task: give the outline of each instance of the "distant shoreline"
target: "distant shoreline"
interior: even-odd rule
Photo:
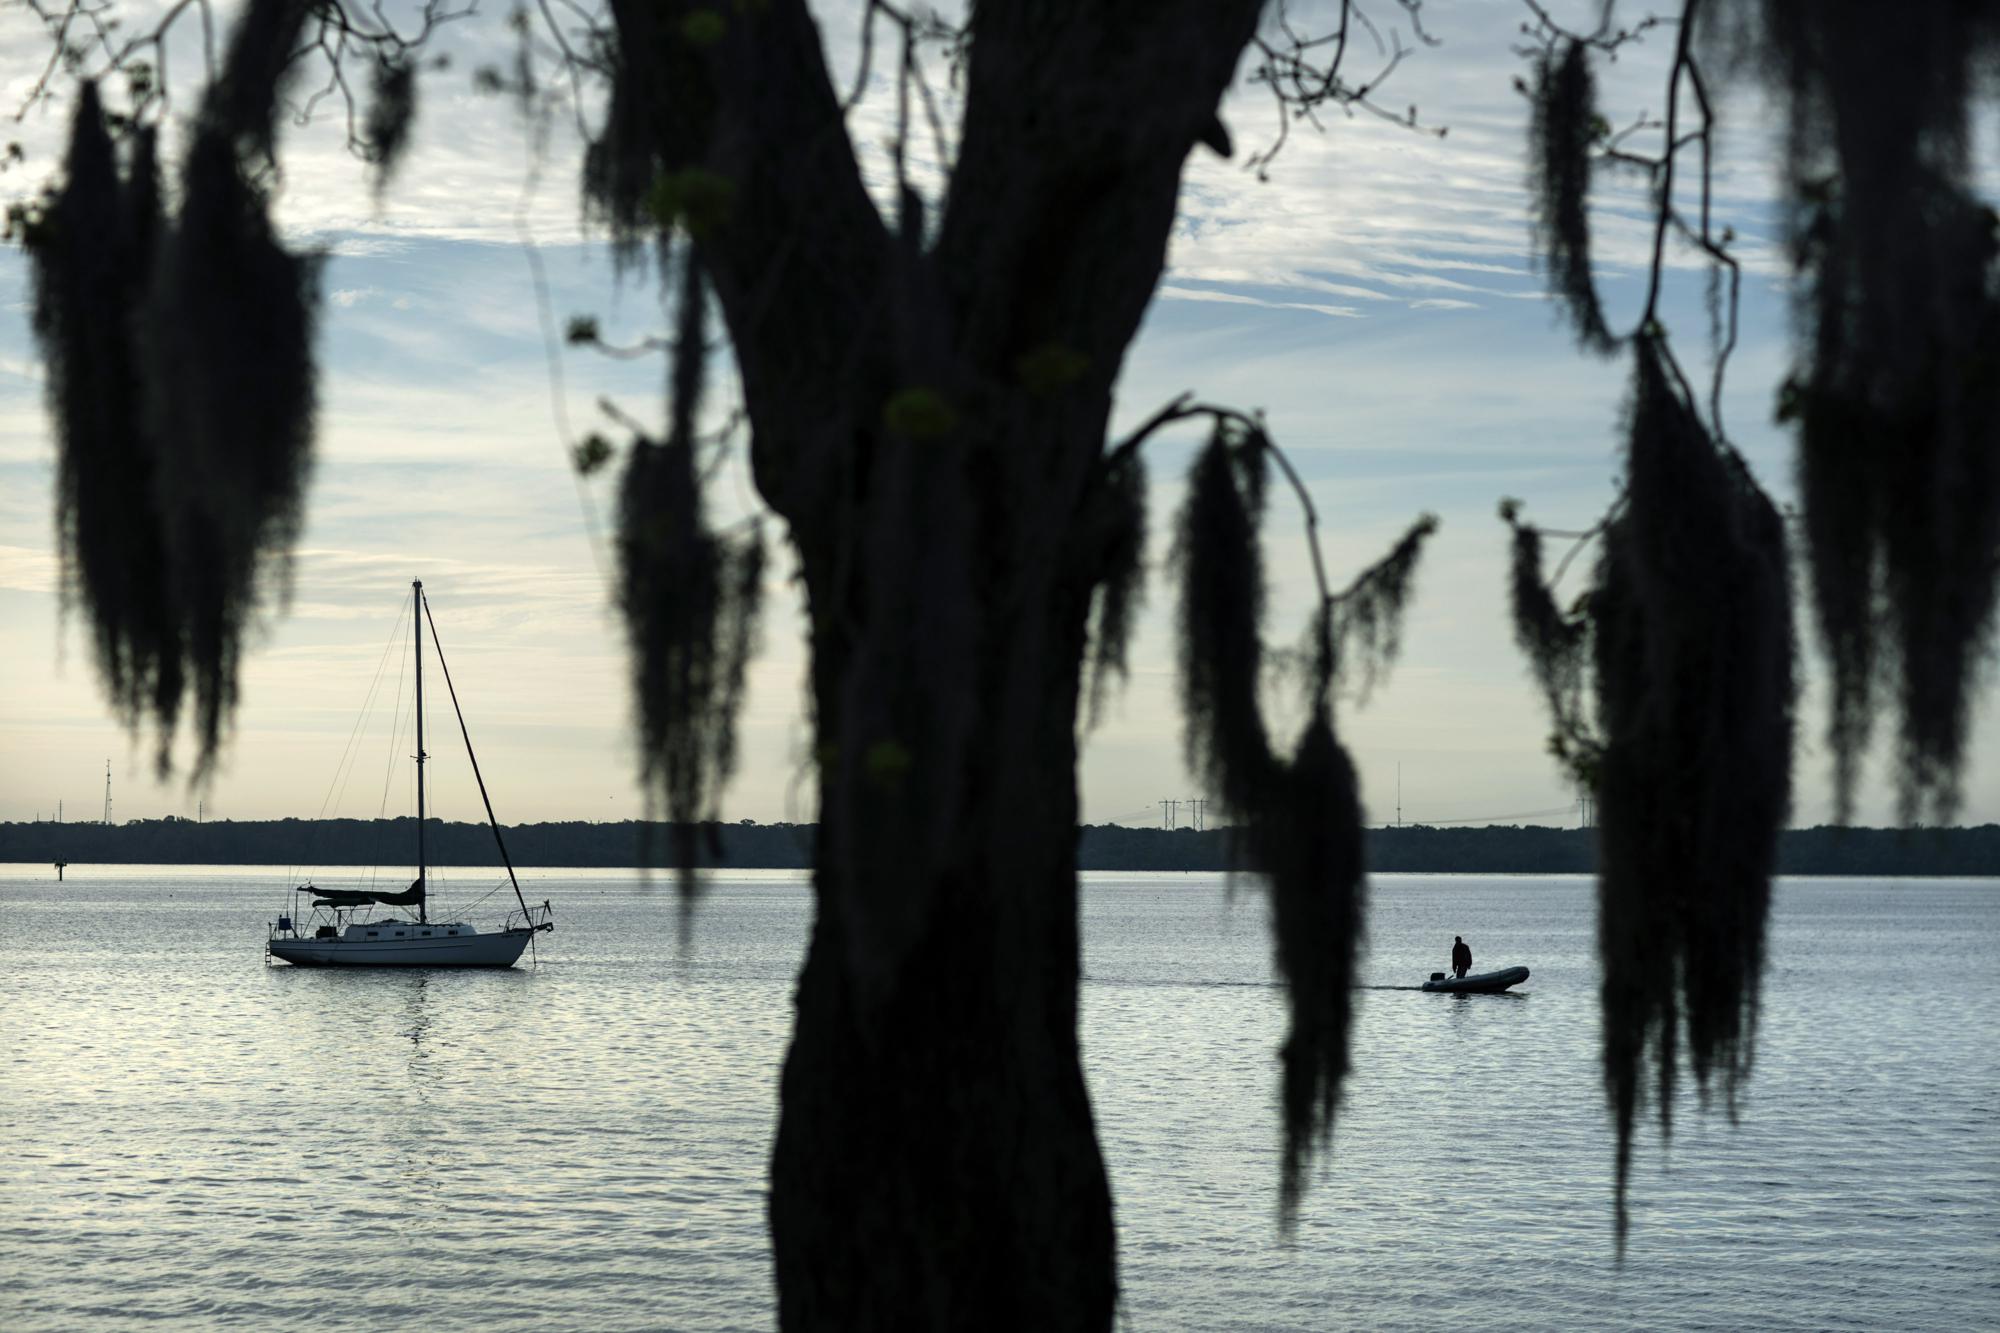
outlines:
[[[171,818],[114,824],[33,822],[0,823],[0,862],[26,863],[368,866],[408,864],[415,841],[414,820],[334,820],[206,821]],[[1779,874],[1827,876],[2000,877],[2000,824],[1911,830],[1819,827],[1781,834]],[[1367,830],[1366,865],[1377,872],[1525,874],[1594,873],[1597,831],[1536,826],[1440,827],[1413,825]],[[674,854],[669,827],[664,824],[556,822],[506,828],[507,850],[517,865],[617,868],[670,865]],[[1081,870],[1216,872],[1240,867],[1228,829],[1169,830],[1103,825],[1079,828],[1078,865]],[[810,869],[816,825],[743,823],[703,825],[701,865],[708,868]],[[491,866],[499,860],[486,825],[432,821],[425,828],[431,863],[440,866]]]

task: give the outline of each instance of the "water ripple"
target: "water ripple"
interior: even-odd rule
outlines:
[[[1198,876],[1092,876],[1086,895],[1082,1039],[1119,1214],[1121,1289],[1132,1327],[1231,1330],[1430,1327],[1455,1322],[1572,1328],[1862,1328],[2000,1324],[2000,1018],[1940,962],[1979,956],[2000,934],[2000,885],[1786,882],[1778,895],[1758,1061],[1740,1122],[1684,1112],[1669,1149],[1647,1132],[1634,1172],[1631,1250],[1620,1267],[1609,1244],[1610,1141],[1598,1088],[1594,923],[1584,880],[1389,876],[1377,882],[1347,1097],[1288,1248],[1276,1238],[1276,1049],[1286,1020],[1258,894]],[[533,972],[364,974],[264,968],[257,955],[275,876],[138,867],[48,884],[0,867],[0,1009],[8,1024],[0,1119],[15,1131],[0,1164],[0,1325],[10,1332],[145,1325],[338,1329],[734,1329],[772,1322],[763,1179],[809,897],[795,877],[719,876],[684,952],[669,900],[614,872],[546,872],[537,892],[571,906]],[[1534,978],[1510,998],[1421,994],[1413,984],[1439,966],[1453,933],[1467,936],[1483,964],[1527,963]]]

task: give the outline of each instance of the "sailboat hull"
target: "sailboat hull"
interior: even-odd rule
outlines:
[[[388,939],[300,938],[272,938],[268,946],[270,956],[298,966],[421,967],[511,967],[518,961],[534,932],[523,928],[492,933]]]

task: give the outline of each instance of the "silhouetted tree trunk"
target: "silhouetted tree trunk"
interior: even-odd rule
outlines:
[[[1076,729],[1087,618],[1114,522],[1104,470],[1111,386],[1162,268],[1186,153],[1205,135],[1260,9],[1258,2],[983,4],[975,13],[960,147],[941,217],[930,227],[910,194],[892,230],[866,198],[806,8],[783,1],[731,10],[719,42],[689,46],[683,5],[617,4],[621,64],[608,171],[694,182],[728,202],[723,217],[689,226],[741,367],[758,489],[789,525],[808,596],[820,783],[815,922],[783,1084],[769,1200],[781,1318],[788,1327],[1108,1327],[1117,1291],[1110,1197],[1077,1053]]]

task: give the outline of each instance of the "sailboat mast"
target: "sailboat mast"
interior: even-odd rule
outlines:
[[[413,614],[415,662],[416,770],[417,810],[417,875],[415,884],[420,921],[427,921],[427,872],[425,846],[425,812],[423,718],[423,674],[422,670],[423,604],[422,584],[420,580],[413,580]]]

